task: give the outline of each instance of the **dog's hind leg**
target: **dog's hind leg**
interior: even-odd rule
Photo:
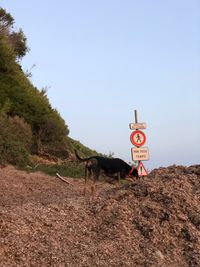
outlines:
[[[97,180],[96,177],[96,171],[92,171],[92,179],[91,192],[91,193],[93,197],[95,192],[96,180]]]
[[[86,162],[85,169],[85,182],[84,191],[84,195],[86,195],[87,183],[88,185],[88,179],[92,176],[93,178],[94,174],[94,170],[96,166],[96,160],[94,159],[90,159]]]
[[[88,178],[90,178],[91,174],[91,168],[87,163],[85,166],[85,178],[84,191],[84,195],[86,195],[86,191]]]
[[[86,189],[87,183],[88,173],[87,166],[85,166],[85,173],[84,179],[85,181],[84,186],[84,190],[83,193],[85,197],[86,194]]]
[[[98,166],[97,162],[95,162],[92,167],[92,172],[93,180],[91,188],[91,193],[93,197],[95,193],[95,191],[96,182],[99,178],[100,172],[100,168]]]
[[[91,192],[92,196],[94,196],[96,183],[96,179],[94,175],[93,174],[93,179],[91,187]]]
[[[118,184],[119,189],[120,188],[120,184],[121,178],[120,180],[121,176],[121,173],[119,171],[117,174]]]

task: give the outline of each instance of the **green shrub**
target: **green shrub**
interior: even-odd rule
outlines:
[[[84,167],[82,164],[78,164],[73,162],[68,162],[68,163],[60,165],[46,165],[42,164],[37,166],[37,167],[30,170],[31,171],[41,171],[49,175],[55,176],[57,172],[58,173],[62,176],[67,177],[79,178],[84,177]]]
[[[0,163],[8,163],[19,166],[24,166],[28,164],[29,160],[28,153],[29,155],[29,150],[31,143],[32,132],[31,131],[29,125],[24,122],[24,120],[18,117],[12,118],[8,118],[4,113],[0,113]]]
[[[30,125],[24,121],[24,119],[17,116],[13,116],[15,117],[9,117],[9,121],[12,129],[11,129],[15,134],[19,142],[23,143],[24,147],[30,152],[31,151],[32,141],[32,131]]]
[[[22,166],[26,166],[29,162],[29,158],[27,150],[25,149],[21,143],[15,141],[9,140],[9,141],[3,144],[4,145],[0,144],[0,154],[1,152],[0,158],[0,162],[4,162],[9,163],[13,165]]]
[[[85,146],[79,141],[73,139],[69,137],[68,137],[71,143],[73,150],[77,150],[80,155],[84,157],[88,157],[94,155],[102,155],[96,151],[89,148]]]

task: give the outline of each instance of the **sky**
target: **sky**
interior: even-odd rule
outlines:
[[[135,122],[134,110],[137,110],[138,122],[147,123],[147,128],[143,131],[147,137],[144,146],[149,148],[149,160],[143,162],[148,171],[154,168],[169,166],[173,164],[187,166],[200,163],[200,0],[89,0],[42,0],[19,1],[13,0],[0,0],[0,6],[12,15],[15,20],[15,30],[21,28],[27,38],[27,43],[30,50],[20,63],[25,71],[32,71],[31,81],[38,89],[47,88],[47,95],[53,108],[57,109],[70,129],[70,137],[99,152],[105,154],[114,153],[114,157],[118,157],[128,162],[132,162],[130,136],[133,130],[129,129],[129,124]]]

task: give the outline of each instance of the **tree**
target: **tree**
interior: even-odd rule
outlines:
[[[15,60],[16,57],[13,49],[10,45],[9,41],[7,36],[3,35],[0,34],[0,73],[5,74],[5,73],[14,72],[17,68],[17,66]]]
[[[8,41],[14,52],[16,57],[18,58],[22,58],[28,51],[29,50],[27,46],[27,40],[21,28],[19,31],[15,31],[13,30],[14,20],[10,13],[8,13],[2,8],[0,8],[0,38],[2,38],[2,36],[7,36],[8,40]]]

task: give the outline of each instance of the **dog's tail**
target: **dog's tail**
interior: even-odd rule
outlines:
[[[75,154],[77,159],[82,162],[88,161],[90,158],[82,158],[78,155],[77,150],[75,150]]]

